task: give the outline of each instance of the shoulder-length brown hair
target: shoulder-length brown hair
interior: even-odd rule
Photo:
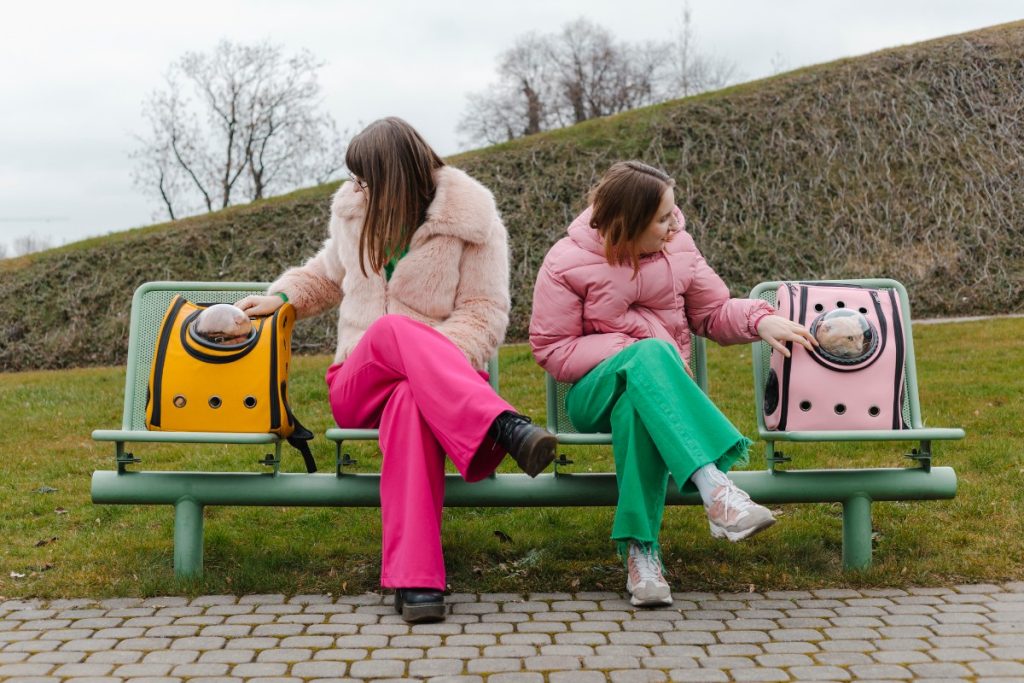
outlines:
[[[598,231],[604,239],[606,260],[612,265],[633,265],[634,277],[639,270],[639,257],[638,238],[653,219],[660,205],[664,192],[675,185],[675,181],[664,172],[638,161],[623,161],[615,164],[606,172],[590,193],[589,200],[593,208],[589,225]]]
[[[350,141],[346,153],[346,165],[350,172],[366,183],[367,209],[359,241],[360,268],[366,276],[366,264],[378,274],[393,257],[408,248],[413,232],[425,221],[427,209],[434,198],[436,187],[433,172],[446,164],[411,125],[398,117],[387,117],[371,123]]]

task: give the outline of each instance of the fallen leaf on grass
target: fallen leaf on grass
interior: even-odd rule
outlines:
[[[67,510],[62,507],[58,507],[55,509],[55,513],[59,515],[67,514]]]
[[[58,537],[55,536],[48,539],[42,539],[34,543],[35,547],[42,547],[49,544],[57,541]]]
[[[35,493],[46,494],[55,492],[59,489],[44,485],[34,490]]]
[[[16,579],[23,578],[27,575],[13,571],[11,572],[10,573],[10,577]]]

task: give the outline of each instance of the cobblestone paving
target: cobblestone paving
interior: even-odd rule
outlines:
[[[180,597],[105,600],[9,601],[0,603],[0,681],[7,683],[169,683],[288,682],[373,679],[415,679],[539,683],[666,681],[906,681],[1024,681],[1024,583],[896,590],[826,590],[730,594],[678,593],[672,609],[638,610],[616,593],[450,595],[450,615],[445,623],[409,626],[394,615],[390,596],[271,595]]]

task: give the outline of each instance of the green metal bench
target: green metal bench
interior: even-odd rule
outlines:
[[[143,284],[135,293],[132,305],[122,429],[93,431],[94,440],[114,442],[117,470],[93,472],[92,501],[98,504],[165,504],[174,506],[174,567],[177,577],[199,576],[203,566],[203,509],[207,505],[379,507],[379,474],[351,474],[343,469],[351,462],[343,449],[345,441],[377,439],[377,430],[329,429],[326,437],[335,443],[335,470],[333,474],[280,473],[281,441],[273,434],[166,432],[148,431],[145,426],[146,395],[152,355],[160,322],[174,294],[204,303],[233,302],[248,294],[265,292],[267,283],[213,283],[159,282]],[[870,503],[874,500],[897,500],[951,498],[956,491],[956,478],[951,468],[930,468],[931,441],[963,437],[963,430],[938,430],[921,428],[910,336],[909,307],[901,289],[908,341],[908,416],[915,429],[897,433],[856,433],[850,435],[766,432],[761,425],[761,435],[768,443],[768,469],[760,472],[736,472],[730,476],[760,502],[842,502],[844,507],[844,567],[863,567],[870,563]],[[572,463],[562,455],[551,472],[531,480],[524,474],[499,474],[470,485],[456,475],[446,475],[445,505],[511,507],[548,506],[608,506],[617,503],[615,473],[565,473],[564,466]],[[774,444],[778,441],[837,440],[890,439],[921,440],[921,448],[911,455],[920,463],[913,468],[787,472],[776,467],[786,459]],[[274,451],[258,462],[272,469],[268,472],[144,472],[128,469],[140,461],[125,447],[130,443],[236,444]],[[548,425],[563,445],[610,444],[610,434],[578,434],[564,415],[564,386],[548,378]],[[690,367],[697,382],[706,392],[707,380],[704,340],[695,337]],[[755,394],[760,396],[767,355],[755,353]],[[700,504],[698,496],[671,490],[667,501],[671,504]],[[491,386],[499,388],[496,358],[489,365]],[[767,283],[754,293],[770,300],[774,283]]]
[[[909,302],[904,287],[894,280],[868,279],[842,282],[884,289],[894,288],[900,296],[907,342],[904,417],[911,429],[837,432],[780,432],[767,430],[763,420],[762,400],[769,367],[770,345],[760,341],[753,344],[754,392],[760,438],[766,442],[766,469],[761,471],[735,471],[728,475],[757,502],[769,504],[786,503],[841,503],[843,507],[843,565],[845,569],[862,569],[872,564],[870,504],[876,501],[947,499],[955,497],[957,482],[952,467],[931,467],[932,441],[963,439],[963,429],[924,428],[920,414]],[[917,463],[913,467],[783,471],[777,466],[790,460],[778,447],[778,442],[825,442],[829,441],[850,442],[877,441],[917,441],[920,445],[907,455]],[[547,425],[564,445],[611,444],[611,434],[579,433],[567,417],[564,397],[572,385],[558,382],[547,375]],[[690,368],[698,385],[707,394],[707,378],[705,339],[693,336]],[[682,493],[675,487],[670,487],[665,504],[680,505],[699,505],[702,501],[696,492]],[[749,297],[763,299],[774,305],[775,292],[780,282],[766,282],[755,287]],[[604,500],[599,504],[614,504],[614,499]]]

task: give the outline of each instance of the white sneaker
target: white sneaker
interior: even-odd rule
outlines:
[[[656,552],[651,548],[645,548],[639,544],[630,541],[627,562],[627,590],[631,595],[631,603],[635,606],[656,606],[671,605],[673,601],[670,587],[662,575],[661,564]]]
[[[745,539],[773,525],[776,521],[770,510],[752,501],[747,493],[740,489],[731,480],[726,484],[719,485],[713,492],[711,505],[706,507],[711,533],[716,538],[726,538],[733,542]]]

